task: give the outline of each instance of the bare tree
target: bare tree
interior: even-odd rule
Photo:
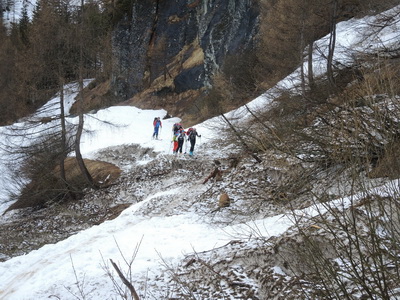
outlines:
[[[80,148],[81,138],[83,132],[84,124],[84,117],[83,104],[84,98],[83,91],[84,93],[83,78],[83,56],[84,38],[85,40],[84,31],[85,21],[84,0],[81,0],[80,13],[81,17],[80,21],[80,25],[78,29],[79,45],[79,77],[78,81],[79,85],[79,93],[77,101],[78,103],[78,116],[79,120],[76,134],[75,143],[75,153],[78,164],[81,171],[84,177],[91,187],[96,187],[96,183],[95,183],[84,162],[81,152]]]

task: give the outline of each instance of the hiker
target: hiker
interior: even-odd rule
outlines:
[[[191,145],[190,149],[189,154],[191,156],[193,156],[194,149],[196,142],[196,136],[200,137],[202,136],[198,134],[195,128],[190,128],[187,133],[188,137],[188,142],[189,140]]]
[[[172,139],[171,143],[173,143],[173,153],[174,155],[177,151],[178,147],[178,136],[175,134],[174,133]]]
[[[176,132],[176,134],[174,136],[177,142],[177,147],[174,153],[182,153],[184,141],[185,139],[185,132],[182,127]]]
[[[162,123],[160,119],[160,117],[156,117],[153,122],[154,131],[153,135],[153,139],[158,139],[159,129],[162,128]]]
[[[178,146],[178,136],[176,134],[181,127],[182,129],[182,125],[179,123],[174,123],[172,130],[173,134],[172,135],[172,139],[171,143],[173,143],[173,153],[175,154],[177,150]]]
[[[182,125],[180,123],[176,123],[173,125],[172,132],[173,130],[173,135],[175,135],[178,130],[182,128],[183,129]]]

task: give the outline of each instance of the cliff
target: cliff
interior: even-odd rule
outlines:
[[[155,1],[134,1],[132,14],[120,21],[113,35],[112,39],[114,66],[111,82],[111,89],[114,96],[118,99],[140,107],[153,108],[161,107],[166,108],[172,115],[182,115],[186,111],[193,110],[193,100],[203,93],[212,83],[212,76],[222,65],[227,55],[240,53],[250,49],[254,46],[254,38],[258,30],[259,9],[255,0],[184,0],[166,1],[159,0]]]

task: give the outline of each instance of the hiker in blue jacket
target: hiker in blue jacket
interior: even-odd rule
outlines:
[[[196,142],[196,136],[200,137],[202,136],[198,134],[195,128],[190,128],[188,131],[188,142],[189,140],[191,145],[189,153],[190,156],[193,156],[194,149]]]
[[[154,129],[153,138],[158,139],[159,129],[162,128],[162,123],[160,119],[160,117],[156,117],[153,122]]]

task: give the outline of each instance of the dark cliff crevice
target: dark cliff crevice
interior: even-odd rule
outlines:
[[[157,0],[155,3],[155,13],[154,15],[152,27],[150,35],[149,44],[150,48],[154,43],[155,37],[156,36],[156,32],[159,16],[159,0]]]
[[[148,45],[148,49],[146,57],[145,74],[145,78],[148,80],[144,80],[144,87],[147,88],[151,85],[152,75],[152,60],[154,60],[155,44],[157,34],[157,30],[159,17],[159,1],[161,0],[157,0],[156,2],[155,0],[155,5],[153,18],[152,25],[150,31],[150,35]],[[147,73],[148,75],[147,77],[146,75]]]

